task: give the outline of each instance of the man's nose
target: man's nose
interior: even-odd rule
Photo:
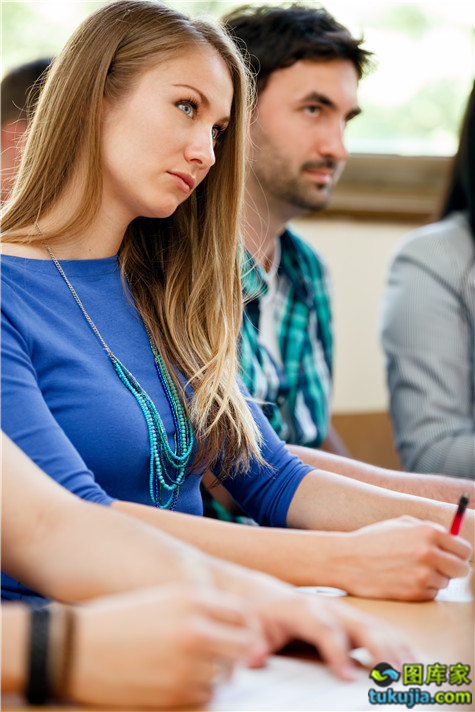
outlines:
[[[344,161],[348,158],[348,152],[345,143],[345,132],[346,124],[342,125],[338,123],[329,128],[320,142],[320,153],[325,156],[339,162]]]

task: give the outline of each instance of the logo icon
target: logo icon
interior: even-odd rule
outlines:
[[[387,687],[393,683],[398,681],[400,677],[400,673],[387,663],[383,662],[376,665],[370,672],[369,677],[373,680],[375,684],[381,687]]]

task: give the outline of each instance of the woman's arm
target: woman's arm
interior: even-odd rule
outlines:
[[[160,510],[134,503],[118,501],[111,506],[136,517],[218,557],[262,571],[297,585],[326,585],[340,587],[356,595],[407,600],[426,600],[434,598],[438,590],[446,586],[450,578],[466,575],[472,548],[466,540],[446,534],[443,526],[414,518],[402,517],[381,522],[373,506],[369,506],[368,519],[379,523],[358,530],[345,532],[249,527]],[[326,522],[325,507],[326,497],[320,498],[316,486],[320,473],[309,473],[299,487],[289,510],[290,524],[309,527]],[[330,486],[326,492],[339,503],[346,495]],[[402,508],[395,503],[386,502],[386,515],[391,510],[393,516]],[[446,519],[449,520],[456,508],[447,505]],[[347,518],[340,514],[338,520],[345,526],[354,514]],[[473,519],[464,525],[468,535],[473,525]],[[415,505],[414,509],[423,513],[425,499],[420,506]],[[434,509],[430,514],[443,518],[443,514]]]
[[[184,575],[178,564],[183,555],[178,544],[165,537],[151,539],[148,532],[135,521],[114,517],[114,511],[109,511],[112,535],[103,536],[103,509],[95,505],[82,503],[82,509],[78,508],[78,500],[46,477],[29,463],[13,444],[7,442],[4,452],[6,472],[3,503],[10,502],[2,519],[4,534],[2,541],[5,570],[46,595],[66,600],[150,585]],[[366,595],[402,598],[432,598],[446,580],[434,576],[439,566],[446,577],[462,575],[466,567],[467,548],[453,551],[448,561],[440,562],[438,542],[432,542],[435,526],[427,525],[417,538],[422,545],[414,550],[416,522],[405,526],[395,522],[384,530],[384,545],[392,543],[391,554],[362,558],[352,575],[348,576],[348,563],[356,546],[363,556],[367,550],[374,550],[374,541],[360,533],[316,532],[238,526],[127,502],[115,502],[112,506],[219,557],[257,569],[293,583],[332,585]],[[229,575],[213,565],[214,576],[226,587]],[[435,554],[432,561],[426,563],[423,543]],[[314,514],[321,512],[321,502],[318,496],[313,506]],[[305,515],[300,514],[299,527],[309,524]],[[410,572],[413,582],[409,587],[405,583]],[[387,570],[387,560],[397,562]],[[70,557],[71,546],[78,556]],[[38,565],[31,569],[31,561],[36,561]],[[149,561],[158,561],[155,567]]]

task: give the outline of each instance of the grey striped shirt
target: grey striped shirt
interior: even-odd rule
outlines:
[[[475,478],[475,245],[464,213],[457,212],[442,221],[419,229],[410,234],[396,254],[392,263],[382,306],[381,337],[387,360],[387,371],[391,410],[397,447],[405,469],[420,472],[436,472],[459,477]]]

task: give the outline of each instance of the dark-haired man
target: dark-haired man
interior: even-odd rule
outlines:
[[[282,7],[249,5],[237,9],[224,18],[225,25],[248,60],[256,79],[257,100],[251,125],[244,219],[244,236],[248,254],[243,277],[245,290],[250,298],[245,307],[241,344],[242,379],[250,392],[258,400],[278,435],[288,443],[290,450],[311,466],[397,491],[455,502],[467,483],[428,475],[422,477],[384,470],[347,458],[337,435],[330,429],[330,404],[332,369],[332,339],[331,308],[326,267],[321,258],[287,227],[288,221],[307,212],[323,209],[330,199],[332,188],[343,169],[347,155],[344,139],[347,124],[360,113],[357,96],[358,83],[370,64],[371,53],[324,9],[297,3]],[[232,511],[232,505],[220,489],[212,487],[211,492]],[[213,517],[214,512],[209,497],[205,493],[205,512]],[[332,452],[320,449],[322,445]]]
[[[245,384],[255,397],[266,402],[265,411],[275,430],[287,442],[314,447],[326,442],[334,452],[344,454],[338,439],[329,431],[332,360],[331,310],[327,271],[320,257],[286,227],[288,221],[304,213],[324,208],[329,201],[332,187],[342,170],[347,156],[343,135],[348,122],[360,113],[356,88],[371,56],[354,37],[325,10],[296,4],[289,7],[246,6],[225,17],[227,27],[240,46],[248,52],[252,69],[257,81],[258,100],[251,128],[250,154],[245,219],[245,239],[254,270],[246,270],[245,287],[254,297],[247,305],[242,340],[242,373]]]
[[[1,83],[1,138],[2,152],[1,175],[1,197],[3,202],[8,197],[16,177],[22,148],[22,138],[27,128],[30,113],[38,94],[39,81],[52,60],[48,58],[42,58],[15,68],[5,75]]]

